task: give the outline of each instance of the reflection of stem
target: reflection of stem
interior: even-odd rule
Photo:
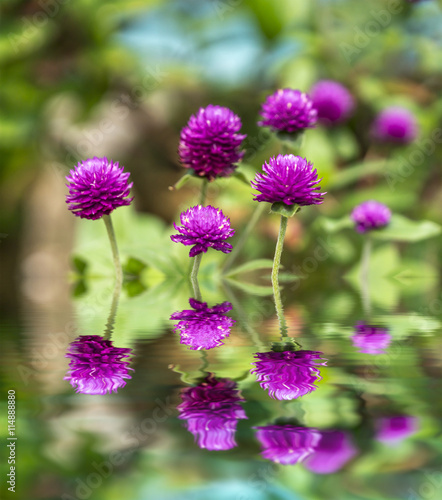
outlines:
[[[118,306],[119,297],[121,292],[121,282],[117,282],[114,288],[112,299],[111,307],[110,311],[103,336],[106,340],[110,340],[114,325],[115,321],[116,314]]]
[[[196,300],[201,301],[202,299],[201,293],[199,288],[198,277],[198,273],[200,265],[202,258],[202,252],[194,257],[193,267],[191,273],[190,278]]]
[[[204,206],[205,201],[207,193],[208,187],[208,182],[207,178],[204,178],[202,181],[202,185],[201,190],[199,204],[200,205]]]
[[[369,317],[371,310],[369,291],[369,273],[370,257],[372,244],[372,240],[370,236],[366,234],[361,260],[361,269],[360,273],[361,295],[365,314]]]
[[[249,334],[251,339],[253,343],[259,350],[264,351],[265,347],[255,329],[251,327],[246,318],[245,313],[236,296],[230,287],[227,283],[223,282],[223,288],[229,301],[232,303],[233,307],[236,312],[238,316],[239,322],[240,327]]]
[[[202,363],[200,368],[199,369],[203,376],[204,376],[205,372],[207,372],[207,368],[209,364],[208,358],[207,351],[203,350],[201,350],[201,359]]]
[[[121,287],[123,280],[123,276],[116,239],[115,234],[110,216],[111,215],[105,215],[102,217],[106,227],[110,242],[112,251],[114,264],[116,273],[116,280],[115,287]]]
[[[240,253],[250,234],[256,225],[266,207],[266,203],[262,202],[259,202],[249,221],[243,231],[240,237],[233,250],[225,261],[222,270],[224,274],[229,270],[239,254]]]
[[[279,323],[281,335],[283,337],[287,337],[287,326],[284,315],[278,279],[279,270],[284,239],[288,222],[288,218],[282,215],[281,216],[281,222],[275,252],[271,277],[274,297],[275,305]]]

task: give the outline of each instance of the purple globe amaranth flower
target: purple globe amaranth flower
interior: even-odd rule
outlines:
[[[399,107],[390,107],[381,111],[377,116],[372,126],[372,133],[375,138],[382,142],[406,143],[410,143],[417,137],[418,131],[418,127],[415,116],[407,109]]]
[[[180,214],[181,227],[174,224],[175,229],[181,234],[171,235],[172,241],[188,245],[193,245],[188,256],[193,257],[201,253],[206,253],[209,247],[226,253],[230,253],[232,249],[232,245],[224,241],[236,233],[230,226],[230,219],[225,217],[221,209],[217,209],[211,206],[205,206],[197,205]]]
[[[268,426],[254,427],[258,430],[256,436],[262,447],[262,456],[267,459],[279,464],[288,465],[293,465],[304,460],[313,453],[321,437],[318,431],[314,429],[292,426],[294,425],[270,425]]]
[[[132,379],[128,372],[130,371],[128,359],[132,349],[124,348],[114,347],[111,341],[97,335],[81,336],[71,343],[70,347],[65,357],[70,358],[68,374],[63,379],[68,380],[78,393],[94,395],[102,395],[113,392],[126,385],[125,379]]]
[[[276,352],[256,353],[255,356],[258,360],[253,363],[256,367],[250,372],[256,374],[257,379],[263,389],[269,391],[270,397],[280,400],[292,400],[305,395],[313,391],[317,388],[314,384],[317,380],[321,380],[320,372],[317,366],[324,366],[326,361],[320,359],[322,352],[299,350],[297,351],[288,351]]]
[[[398,415],[400,416],[385,417],[379,418],[375,423],[376,430],[375,439],[387,444],[396,444],[416,433],[418,429],[418,420],[416,417],[404,415]]]
[[[312,164],[302,157],[291,155],[280,155],[270,158],[268,164],[266,161],[262,167],[264,173],[257,173],[255,179],[251,183],[252,187],[262,194],[255,195],[254,200],[261,202],[267,202],[271,203],[282,202],[287,205],[294,205],[305,206],[315,204],[322,204],[324,193],[320,192],[321,188],[319,182],[323,179],[318,179],[317,170],[313,168]]]
[[[354,108],[354,99],[348,90],[341,84],[335,81],[329,80],[321,80],[316,83],[311,90],[310,94],[312,99],[314,108],[318,111],[318,119],[328,124],[333,124],[341,122],[348,118],[351,114]]]
[[[354,208],[351,215],[351,219],[356,223],[356,230],[361,233],[364,233],[371,230],[382,228],[389,224],[391,217],[391,212],[387,206],[379,202],[372,200],[364,202]]]
[[[306,460],[305,465],[306,468],[317,474],[328,474],[333,473],[339,470],[358,453],[350,437],[346,432],[339,430],[319,430],[320,438],[319,443],[315,446],[314,451]]]
[[[235,320],[229,317],[224,314],[232,309],[232,304],[228,302],[216,305],[212,308],[208,308],[206,303],[190,298],[189,302],[193,310],[185,310],[173,313],[170,318],[172,320],[180,320],[174,327],[175,332],[180,332],[181,343],[189,346],[191,350],[209,349],[223,345],[222,340],[229,336],[231,328]]]
[[[264,127],[269,127],[276,132],[292,133],[299,132],[307,128],[313,128],[317,120],[317,111],[313,106],[313,102],[307,94],[297,90],[285,88],[277,90],[276,92],[267,97],[261,108],[261,112],[262,120],[257,124]]]
[[[129,205],[134,198],[129,198],[129,193],[133,183],[128,183],[129,172],[124,172],[124,167],[119,167],[118,162],[109,161],[106,157],[102,158],[95,157],[79,163],[70,173],[66,178],[68,182],[69,193],[66,197],[66,201],[69,209],[73,214],[82,218],[95,220],[109,214],[115,209],[121,206]]]
[[[210,181],[217,177],[229,176],[234,170],[244,154],[240,149],[241,144],[247,135],[239,134],[241,127],[241,119],[228,108],[215,105],[210,105],[205,108],[201,108],[196,115],[192,115],[186,127],[182,128],[179,149],[180,160],[185,168],[193,169],[196,175],[206,178]]]
[[[392,338],[387,329],[363,323],[358,323],[356,326],[356,333],[351,338],[354,346],[362,353],[374,355],[384,354],[385,349],[390,345]]]
[[[217,379],[210,373],[204,381],[195,387],[187,387],[181,391],[182,403],[178,404],[179,418],[186,421],[186,427],[194,436],[200,448],[211,450],[228,450],[236,446],[235,435],[238,419],[248,419],[240,403],[244,401],[234,381],[227,379]]]

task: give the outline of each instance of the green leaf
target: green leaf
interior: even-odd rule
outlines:
[[[178,190],[182,187],[191,179],[195,176],[192,170],[182,176],[174,185],[169,188],[171,190]]]
[[[231,270],[226,273],[227,276],[248,272],[260,269],[267,269],[272,268],[274,262],[270,259],[256,259],[245,263]]]
[[[138,276],[140,275],[143,270],[147,267],[145,263],[140,260],[133,257],[129,257],[126,263],[123,267],[124,272],[131,275]]]
[[[74,267],[78,274],[82,276],[84,275],[86,270],[88,266],[88,263],[83,259],[77,256],[73,256],[72,261]]]
[[[301,210],[300,206],[296,204],[291,205],[287,205],[283,202],[276,202],[271,205],[271,213],[274,213],[279,214],[286,217],[291,217]]]
[[[431,221],[413,221],[401,215],[395,214],[392,217],[389,225],[381,229],[371,231],[370,233],[371,237],[380,240],[415,242],[436,236],[441,233],[441,226]]]
[[[233,175],[233,177],[234,177],[243,183],[250,187],[250,181],[248,177],[246,176],[244,172],[238,169],[236,169]]]
[[[265,286],[248,283],[244,282],[240,282],[236,280],[231,279],[227,279],[226,281],[237,288],[246,292],[253,295],[264,296],[268,296],[273,294],[273,290],[271,286]]]
[[[388,167],[387,163],[384,159],[380,161],[366,162],[350,167],[348,167],[340,171],[331,178],[327,184],[327,190],[333,189],[342,188],[354,183],[360,179],[370,175],[377,175],[385,173]]]
[[[343,229],[352,227],[354,224],[348,215],[346,215],[339,219],[334,219],[323,217],[319,218],[317,223],[323,230],[329,233],[334,233],[339,231]]]

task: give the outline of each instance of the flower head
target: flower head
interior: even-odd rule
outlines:
[[[358,348],[359,352],[373,355],[384,354],[384,352],[391,342],[392,338],[387,329],[381,328],[363,323],[356,324],[356,333],[351,338],[354,346]]]
[[[325,193],[321,193],[319,182],[323,179],[318,179],[317,173],[312,164],[302,157],[291,155],[280,155],[270,158],[268,163],[264,163],[263,167],[264,174],[260,173],[256,174],[255,180],[251,182],[253,188],[260,192],[254,199],[259,202],[267,202],[271,203],[282,202],[288,205],[296,205],[305,206],[315,204],[321,204]]]
[[[375,138],[382,142],[409,143],[413,141],[417,137],[418,131],[418,126],[414,115],[407,109],[399,107],[389,107],[380,112],[377,116],[372,126],[372,133]]]
[[[185,168],[193,169],[196,174],[211,180],[217,177],[223,177],[231,174],[244,154],[240,149],[241,143],[247,135],[239,134],[241,127],[241,119],[228,108],[215,105],[210,105],[205,108],[201,108],[196,115],[192,115],[186,127],[182,128],[179,149],[180,160]]]
[[[333,473],[339,470],[350,460],[357,454],[357,450],[351,440],[349,435],[345,432],[340,430],[323,430],[319,431],[320,437],[319,443],[315,447],[314,452],[306,460],[305,464],[306,468],[317,474],[328,474]]]
[[[350,116],[354,108],[354,100],[351,94],[344,86],[337,82],[330,80],[321,80],[316,83],[311,90],[311,96],[314,108],[317,110],[318,118],[328,124],[332,124],[342,122]]]
[[[320,433],[314,429],[292,426],[294,425],[270,425],[268,426],[256,427],[257,431],[257,438],[263,448],[262,455],[263,457],[279,464],[288,465],[293,465],[304,460],[313,453],[320,439]]]
[[[321,352],[300,350],[294,351],[256,353],[255,356],[258,360],[253,363],[255,367],[252,371],[256,376],[262,388],[269,391],[270,396],[279,400],[292,400],[308,394],[316,389],[314,382],[321,379],[318,365],[323,366],[327,362],[320,359]]]
[[[181,234],[171,235],[172,241],[181,243],[185,245],[192,245],[189,254],[192,257],[207,251],[209,247],[226,253],[230,253],[232,249],[231,245],[225,242],[226,239],[234,235],[235,231],[230,226],[230,219],[224,216],[222,211],[211,206],[205,206],[197,205],[180,214],[181,227],[174,224],[175,229]]]
[[[351,219],[356,223],[356,230],[361,233],[364,233],[371,230],[381,228],[389,224],[391,217],[391,212],[387,206],[379,202],[372,200],[362,203],[354,208],[351,215]]]
[[[91,219],[99,219],[104,215],[108,215],[115,209],[121,206],[130,205],[133,198],[129,198],[129,191],[133,184],[128,182],[129,173],[124,171],[124,167],[119,167],[118,161],[114,163],[106,158],[99,158],[95,157],[79,163],[70,173],[66,178],[68,182],[69,193],[66,197],[66,201],[69,209],[73,214],[82,218]]]
[[[116,392],[120,387],[124,387],[126,383],[125,379],[132,379],[127,371],[132,370],[127,359],[131,353],[131,349],[114,347],[111,341],[97,335],[81,336],[72,342],[68,351],[65,356],[70,358],[68,374],[64,377],[64,380],[69,380],[72,386],[80,393],[95,395],[103,395],[107,393]]]
[[[273,131],[289,133],[299,132],[307,128],[314,128],[317,118],[317,111],[313,106],[313,102],[307,94],[300,91],[286,88],[279,90],[267,97],[261,108],[261,115],[263,119],[257,124],[264,127],[270,127]]]
[[[400,415],[396,416],[378,418],[375,423],[376,430],[375,439],[387,444],[396,444],[416,433],[418,429],[418,420],[416,417],[405,415]]]
[[[248,419],[240,403],[244,400],[241,396],[234,381],[227,379],[217,379],[210,373],[204,381],[197,386],[184,388],[181,393],[182,403],[178,405],[179,418],[186,421],[186,427],[194,436],[200,448],[211,450],[227,450],[236,446],[235,435],[238,419]]]
[[[185,310],[173,313],[169,319],[180,321],[173,327],[175,331],[180,333],[181,339],[181,343],[189,346],[191,350],[209,349],[223,345],[222,340],[229,336],[231,328],[235,320],[229,317],[224,314],[232,309],[232,304],[228,302],[216,305],[212,308],[208,308],[206,303],[190,298],[189,302],[193,310]]]

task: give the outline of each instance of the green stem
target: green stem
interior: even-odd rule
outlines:
[[[361,282],[361,295],[365,314],[369,316],[371,311],[371,307],[369,293],[369,279],[370,257],[372,245],[372,240],[370,236],[366,235],[363,248],[361,259],[360,284]]]
[[[194,294],[196,300],[201,301],[202,299],[201,293],[199,288],[198,277],[198,273],[202,258],[202,252],[194,257],[193,267],[191,272],[190,279],[193,288]]]
[[[281,222],[275,252],[271,277],[276,310],[280,327],[281,337],[287,337],[287,326],[283,311],[283,307],[281,297],[278,279],[279,269],[280,265],[284,239],[288,222],[288,218],[281,215]]]
[[[113,226],[110,215],[104,215],[102,218],[105,224],[109,238],[112,251],[114,264],[116,273],[116,277],[115,288],[120,287],[120,290],[123,282],[123,273],[120,261],[117,243]]]
[[[200,372],[204,375],[207,370],[209,363],[208,358],[207,351],[203,350],[201,350],[201,359],[202,363],[200,368],[199,369]]]
[[[250,336],[253,343],[262,353],[265,349],[265,344],[261,340],[258,333],[249,323],[247,319],[246,314],[239,302],[236,296],[230,287],[227,283],[223,281],[222,285],[229,302],[231,302],[235,311],[236,311],[238,318],[238,322],[242,330],[247,332]]]
[[[207,178],[204,178],[202,181],[201,193],[200,194],[199,205],[204,206],[205,200],[207,195],[208,187],[209,182],[208,182]]]
[[[250,234],[256,225],[266,207],[266,203],[262,202],[259,202],[249,221],[243,231],[239,239],[234,248],[225,261],[221,271],[225,274],[232,266],[234,262],[240,253]]]
[[[110,340],[112,332],[113,332],[118,305],[120,295],[122,286],[121,282],[117,282],[114,288],[111,306],[110,312],[108,318],[103,336],[106,340]]]

